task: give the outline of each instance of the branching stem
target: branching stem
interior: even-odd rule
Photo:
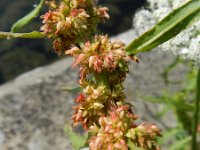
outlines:
[[[197,87],[196,92],[196,94],[195,107],[193,119],[192,134],[192,150],[196,150],[198,149],[197,146],[197,141],[196,143],[197,135],[197,129],[199,116],[199,112],[200,98],[200,69],[198,69],[197,82],[196,89]]]

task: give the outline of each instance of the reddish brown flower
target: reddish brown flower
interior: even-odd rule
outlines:
[[[80,93],[75,100],[75,102],[79,103],[83,103],[85,100],[85,95],[84,97],[83,93]]]

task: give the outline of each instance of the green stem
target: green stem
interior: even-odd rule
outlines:
[[[197,87],[196,92],[196,94],[195,107],[193,119],[192,134],[192,150],[197,150],[197,148],[198,150],[196,141],[197,137],[197,129],[199,116],[199,112],[200,98],[200,69],[198,69],[197,82],[196,89]]]
[[[97,86],[106,86],[104,87],[109,88],[109,84],[107,74],[104,72],[100,72],[102,73],[95,73],[95,77]]]
[[[5,32],[1,32],[0,30],[0,39],[3,38],[8,38],[6,39],[15,38],[32,38],[30,39],[37,38],[45,38],[45,35],[37,31],[35,31],[27,33],[19,33]]]
[[[88,141],[93,135],[93,133],[88,132],[88,135],[84,145],[84,147],[88,147],[89,145],[88,146]]]

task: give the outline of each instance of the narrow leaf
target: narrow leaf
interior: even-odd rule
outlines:
[[[186,146],[190,141],[191,143],[191,139],[193,138],[190,137],[188,137],[183,139],[179,141],[178,141],[174,144],[171,146],[170,146],[169,150],[179,150],[186,147]]]
[[[162,76],[164,80],[166,85],[170,82],[169,77],[170,72],[172,72],[175,68],[181,61],[180,57],[178,55],[173,62],[167,66],[163,72],[161,73],[161,77]]]
[[[77,150],[79,150],[84,144],[87,138],[86,136],[83,136],[74,132],[69,124],[66,124],[64,128],[64,130],[70,140],[70,142],[71,142],[73,147]]]
[[[0,39],[3,38],[8,38],[6,39],[15,38],[46,38],[44,37],[46,36],[41,33],[37,31],[32,31],[34,32],[26,33],[19,33],[5,32],[0,32]]]
[[[137,147],[133,144],[134,143],[130,141],[132,140],[128,140],[128,143],[127,144],[129,149],[132,150],[145,150],[143,148]]]
[[[77,93],[81,91],[81,87],[79,86],[75,87],[62,87],[62,91],[63,90],[68,92]]]
[[[31,21],[37,16],[38,16],[39,13],[41,9],[44,2],[44,0],[41,0],[37,7],[36,7],[28,14],[22,18],[20,19],[15,23],[13,25],[11,28],[11,32],[15,32],[26,25]]]
[[[170,106],[166,105],[165,105],[163,109],[159,112],[156,113],[156,117],[158,118],[162,118],[160,117],[164,116],[164,114],[165,114],[170,110]]]
[[[183,130],[176,128],[174,129],[172,129],[163,133],[162,136],[163,137],[158,139],[158,144],[161,145],[165,144],[167,141],[172,139],[182,132]]]
[[[140,52],[143,52],[148,51],[165,42],[175,36],[198,19],[199,19],[200,13],[200,0],[191,0],[182,6],[174,10],[151,29],[136,39],[127,46],[126,51],[130,54],[136,54]]]
[[[154,103],[166,103],[164,100],[165,98],[161,96],[162,97],[145,96],[141,94],[143,93],[139,93],[138,91],[137,95],[144,101]]]

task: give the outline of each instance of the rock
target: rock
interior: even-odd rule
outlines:
[[[71,69],[72,59],[68,58],[64,58],[64,59],[49,65],[35,69],[34,70],[21,75],[14,80],[1,86],[0,87],[0,149],[5,150],[68,150],[72,149],[70,142],[64,132],[63,129],[65,123],[70,121],[70,117],[73,112],[72,109],[75,94],[65,92],[60,89],[64,86],[76,86],[78,77],[76,69]],[[125,83],[125,90],[128,100],[134,104],[135,108],[134,112],[140,116],[140,121],[155,122],[163,129],[167,127],[173,127],[176,125],[176,121],[171,112],[160,120],[155,119],[155,113],[163,107],[162,105],[145,103],[137,96],[137,92],[147,95],[159,95],[160,91],[165,88],[164,82],[159,75],[168,64],[173,61],[174,57],[170,54],[162,53],[161,54],[158,49],[151,52],[142,54],[139,56],[140,60],[140,64],[131,63],[129,75]],[[112,38],[114,39],[118,38],[128,43],[136,37],[135,31],[133,29]],[[186,70],[184,66],[179,66],[171,77],[177,79],[177,76],[180,71],[185,72]],[[179,87],[172,86],[175,91]],[[180,74],[178,78],[181,78]]]
[[[4,133],[0,130],[0,145],[2,145],[4,143],[5,137]]]
[[[69,85],[75,85],[77,77],[76,73],[70,67],[71,63],[71,59],[65,59],[51,65],[33,70],[20,76],[13,81],[4,85],[0,87],[0,128],[5,134],[5,138],[1,149],[18,150],[46,150],[57,149],[62,150],[71,149],[70,143],[67,139],[66,135],[64,134],[63,129],[65,122],[68,121],[72,112],[71,109],[73,102],[73,94],[67,93],[61,90],[62,86]]]

